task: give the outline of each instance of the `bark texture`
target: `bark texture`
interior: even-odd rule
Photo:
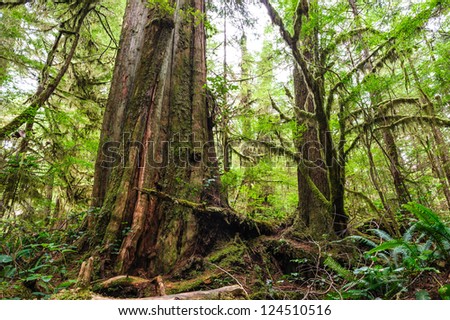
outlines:
[[[220,207],[224,204],[220,192],[220,184],[214,147],[204,87],[206,80],[205,41],[204,27],[201,15],[195,14],[204,12],[204,0],[178,0],[172,3],[173,10],[163,9],[156,4],[149,7],[146,0],[129,0],[125,15],[120,48],[117,58],[111,91],[104,119],[100,150],[96,166],[93,206],[101,208],[99,213],[89,220],[89,230],[95,234],[115,270],[117,274],[136,273],[152,276],[168,273],[189,256],[206,253],[218,239],[227,234],[223,219],[211,217],[207,219],[192,214],[193,208],[177,205],[154,195],[138,192],[144,188],[156,190],[177,198]]]

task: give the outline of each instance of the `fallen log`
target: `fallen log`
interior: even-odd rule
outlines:
[[[247,297],[245,292],[241,286],[237,285],[232,285],[230,286],[223,287],[216,289],[203,291],[199,291],[187,292],[169,295],[161,296],[144,297],[135,299],[126,299],[129,300],[215,300],[238,299],[246,299]],[[92,297],[92,300],[109,300],[115,298],[112,298],[94,294]]]
[[[152,279],[146,279],[138,277],[125,275],[121,275],[114,277],[93,286],[93,291],[106,296],[121,298],[128,298],[135,297],[140,298],[150,296],[165,296],[165,287],[161,276],[158,276]]]

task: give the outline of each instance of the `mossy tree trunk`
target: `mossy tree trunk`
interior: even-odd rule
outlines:
[[[91,246],[101,244],[103,261],[116,273],[144,274],[150,276],[170,272],[176,266],[195,254],[203,254],[211,248],[216,241],[227,234],[220,221],[192,214],[192,209],[139,191],[139,189],[154,189],[181,199],[218,206],[224,205],[220,192],[220,183],[212,135],[211,121],[209,121],[204,85],[206,81],[205,36],[203,20],[204,0],[178,0],[170,4],[172,8],[162,8],[157,4],[149,6],[146,0],[129,0],[126,11],[110,95],[105,113],[100,147],[96,167],[93,204],[101,210],[89,219],[88,230],[92,237]]]
[[[305,23],[309,21],[312,10],[318,10],[317,3],[311,4],[315,1],[302,1],[298,6],[294,33],[292,36],[284,35],[293,50],[296,65],[294,69],[295,117],[297,124],[297,130],[294,143],[299,156],[297,166],[299,203],[298,208],[298,214],[294,224],[297,229],[307,228],[311,237],[320,238],[324,235],[341,236],[346,233],[348,217],[345,212],[344,205],[345,161],[340,156],[331,134],[330,124],[330,115],[325,106],[325,93],[323,72],[320,67],[315,68],[306,66],[324,66],[324,59],[320,53],[320,43],[317,29],[301,36],[301,20]]]
[[[299,156],[297,167],[298,195],[299,198],[297,219],[295,221],[296,228],[308,228],[312,236],[319,237],[324,234],[329,234],[333,233],[333,224],[332,216],[329,211],[328,199],[330,192],[326,166],[322,154],[322,148],[320,142],[316,119],[305,120],[298,111],[303,111],[314,113],[314,104],[313,97],[309,93],[303,77],[299,70],[296,66],[294,70],[295,116],[298,127],[295,136],[295,146]]]

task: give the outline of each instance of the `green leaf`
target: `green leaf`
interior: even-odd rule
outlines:
[[[440,296],[443,300],[450,300],[450,284],[444,284],[438,291],[438,292]]]
[[[0,255],[0,263],[4,263],[5,264],[13,261],[13,258],[11,256],[7,255]]]
[[[416,292],[415,297],[416,295],[416,300],[431,300],[431,298],[429,294],[426,290],[420,290]]]
[[[372,254],[381,251],[383,251],[396,248],[405,245],[405,242],[402,240],[398,239],[394,239],[394,240],[387,241],[368,251],[368,254]]]
[[[75,283],[77,282],[77,280],[71,279],[72,280],[68,280],[63,282],[58,285],[58,288],[65,288],[69,287]]]
[[[41,278],[41,275],[39,274],[33,274],[29,276],[24,280],[27,281],[33,281]]]
[[[50,275],[48,276],[43,276],[42,275],[41,280],[47,283],[48,282],[54,277]]]
[[[337,274],[343,278],[348,281],[352,281],[355,280],[353,274],[348,270],[343,267],[335,260],[330,256],[329,256],[324,260],[324,265],[328,267],[332,270],[336,272]]]

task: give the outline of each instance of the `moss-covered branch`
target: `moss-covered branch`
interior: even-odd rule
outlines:
[[[88,13],[93,9],[92,1],[87,1],[74,18],[77,22],[77,24],[72,33],[68,36],[74,36],[68,53],[60,69],[52,81],[48,81],[49,70],[52,64],[60,42],[63,32],[61,30],[55,40],[52,48],[48,54],[46,63],[42,69],[40,83],[36,92],[30,100],[29,106],[25,110],[6,125],[0,129],[0,140],[4,139],[19,128],[19,127],[28,122],[33,122],[35,116],[38,110],[46,103],[57,87],[70,66],[70,63],[75,53],[80,37],[80,30]]]
[[[155,196],[162,200],[171,202],[176,205],[180,205],[192,209],[194,214],[204,214],[214,216],[220,218],[228,225],[236,229],[236,231],[240,232],[245,236],[250,236],[267,235],[275,233],[275,227],[268,223],[251,219],[239,213],[228,207],[224,207],[208,206],[207,204],[194,202],[184,199],[178,198],[163,192],[152,189],[145,188],[139,189],[135,188],[140,192],[151,196]]]

